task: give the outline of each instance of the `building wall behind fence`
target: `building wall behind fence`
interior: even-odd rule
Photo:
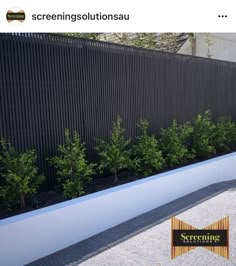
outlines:
[[[82,139],[86,142],[88,155],[91,160],[97,159],[93,148],[96,138],[109,139],[112,121],[118,114],[122,117],[127,136],[132,137],[136,136],[139,132],[135,125],[142,118],[150,121],[150,133],[158,133],[160,128],[168,126],[174,118],[181,122],[192,119],[195,115],[207,109],[211,109],[214,116],[225,115],[231,115],[236,121],[236,64],[227,62],[194,57],[183,55],[164,53],[89,40],[84,40],[46,34],[28,34],[14,35],[1,33],[0,38],[0,136],[7,138],[21,151],[31,148],[36,149],[39,156],[40,169],[47,174],[49,187],[54,183],[55,177],[45,158],[55,155],[58,144],[63,142],[65,128],[78,131]]]

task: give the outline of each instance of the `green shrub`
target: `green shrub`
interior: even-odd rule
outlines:
[[[2,186],[5,182],[4,174],[6,174],[6,167],[5,162],[7,154],[10,154],[6,152],[11,148],[11,144],[10,146],[8,142],[7,144],[5,140],[6,139],[0,138],[0,186]]]
[[[212,120],[210,111],[204,111],[206,112],[202,115],[199,114],[195,119],[194,122],[194,128],[192,136],[192,149],[193,155],[194,153],[197,158],[201,158],[208,157],[216,152],[213,141],[215,132],[215,126]]]
[[[81,179],[78,179],[78,178],[74,180],[69,180],[69,179],[64,182],[66,183],[63,183],[63,193],[65,197],[70,198],[75,198],[79,196],[84,194],[84,185],[82,181],[81,183]]]
[[[113,121],[113,126],[111,134],[111,139],[107,142],[103,140],[98,140],[98,144],[96,148],[97,151],[100,158],[99,167],[98,167],[101,173],[106,169],[110,171],[114,176],[114,183],[118,182],[118,178],[117,175],[119,170],[124,169],[128,167],[130,163],[130,156],[129,158],[130,152],[128,146],[130,142],[130,139],[126,140],[124,136],[125,129],[122,126],[122,121],[121,119],[118,115],[116,121]]]
[[[217,151],[227,151],[231,149],[232,147],[236,146],[236,126],[234,122],[232,121],[231,117],[223,116],[218,118],[216,124],[215,133],[213,141]]]
[[[160,151],[158,146],[158,142],[154,135],[150,136],[149,136],[147,132],[149,124],[147,120],[143,121],[141,120],[139,125],[138,126],[141,130],[142,131],[142,135],[137,137],[137,144],[134,145],[132,151],[132,155],[133,159],[131,164],[133,169],[134,169],[135,173],[147,176],[158,171],[162,169],[164,164],[164,160],[162,156],[162,152]]]
[[[54,166],[56,169],[57,178],[60,185],[61,184],[63,188],[63,193],[65,197],[73,198],[81,196],[84,192],[84,187],[91,179],[91,177],[94,173],[94,164],[90,164],[86,159],[85,150],[84,144],[80,141],[79,135],[75,132],[72,138],[71,138],[69,129],[65,129],[65,143],[58,146],[58,151],[59,155],[49,159],[50,164]]]
[[[193,158],[193,155],[190,150],[190,137],[193,131],[193,128],[189,122],[186,123],[182,125],[178,125],[176,120],[174,120],[171,125],[171,126],[165,129],[161,129],[160,144],[163,155],[166,161],[166,166],[168,167],[172,167],[180,165],[187,162],[188,160]]]
[[[25,197],[36,193],[39,186],[43,181],[45,179],[43,175],[38,175],[38,169],[36,166],[37,157],[34,150],[28,151],[21,153],[16,152],[13,146],[9,143],[7,143],[3,140],[1,140],[1,154],[0,159],[1,171],[1,175],[4,179],[4,185],[0,189],[0,195],[6,202],[9,207],[16,206],[20,202],[21,209],[26,207]]]

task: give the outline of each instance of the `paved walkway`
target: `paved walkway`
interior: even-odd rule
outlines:
[[[106,231],[44,258],[27,265],[30,266],[74,266],[78,265],[85,266],[164,266],[172,265],[185,266],[195,266],[236,265],[236,180],[223,182],[212,185],[171,202]],[[170,259],[170,217],[175,216],[199,228],[204,227],[214,222],[223,218],[229,214],[230,219],[230,260],[226,259],[199,247],[173,260]]]

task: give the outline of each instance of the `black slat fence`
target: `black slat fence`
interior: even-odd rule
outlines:
[[[122,117],[127,136],[133,137],[139,134],[136,124],[141,118],[150,120],[150,133],[158,133],[160,129],[168,126],[174,118],[181,122],[192,119],[195,115],[209,108],[215,116],[230,115],[236,121],[236,64],[227,62],[176,54],[172,54],[96,41],[72,38],[50,34],[10,34],[0,33],[0,136],[9,139],[20,152],[32,148],[37,150],[40,169],[47,174],[48,186],[54,184],[55,176],[45,158],[55,155],[58,144],[63,143],[65,127],[77,131],[86,143],[88,156],[92,160],[96,160],[96,155],[94,149],[95,138],[109,139],[112,122],[118,114]]]

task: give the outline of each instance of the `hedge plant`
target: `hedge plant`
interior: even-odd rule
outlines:
[[[193,158],[194,156],[191,151],[190,147],[191,143],[191,136],[193,132],[193,128],[191,124],[189,122],[185,123],[182,125],[178,125],[177,121],[173,119],[171,126],[165,129],[161,129],[160,142],[161,149],[163,153],[163,155],[166,161],[166,166],[168,167],[172,167],[180,165],[187,162],[188,160]]]
[[[130,164],[130,151],[128,147],[130,143],[130,139],[126,139],[124,135],[125,130],[122,126],[122,120],[120,116],[117,116],[117,118],[112,124],[112,129],[111,136],[109,141],[99,139],[98,144],[95,149],[96,149],[100,158],[99,165],[99,170],[101,174],[105,170],[110,171],[114,176],[114,183],[118,183],[118,172],[123,169],[128,168]]]
[[[65,143],[58,146],[58,156],[52,157],[54,158],[49,159],[50,164],[54,166],[56,169],[57,178],[58,182],[62,185],[64,197],[73,198],[78,197],[84,194],[84,188],[87,183],[91,181],[91,177],[94,173],[94,164],[88,162],[86,158],[84,142],[82,144],[79,136],[77,132],[74,132],[73,136],[71,136],[70,130],[66,128],[65,133]]]
[[[215,147],[217,151],[221,152],[222,151],[228,151],[232,148],[236,146],[236,126],[234,122],[232,121],[231,117],[223,116],[222,116],[218,118],[216,124],[214,137],[213,142]]]
[[[195,119],[193,124],[192,145],[192,151],[194,155],[198,158],[205,158],[210,156],[211,155],[216,153],[216,150],[214,144],[215,131],[216,127],[212,120],[211,113],[209,110],[204,112],[204,114],[199,114]]]
[[[0,187],[0,196],[6,204],[8,208],[11,208],[17,206],[19,202],[22,209],[26,208],[26,197],[30,196],[36,193],[39,186],[45,179],[43,175],[38,175],[38,169],[36,166],[37,157],[34,150],[30,150],[22,153],[17,152],[11,144],[6,142],[4,139],[1,139],[0,161],[1,169],[1,175],[3,183],[2,187]]]
[[[129,168],[137,174],[147,176],[166,167],[173,167],[184,164],[195,157],[201,159],[206,158],[218,152],[230,151],[236,147],[236,125],[230,117],[225,116],[219,117],[214,124],[210,111],[197,115],[192,124],[188,122],[179,125],[175,119],[169,127],[161,130],[159,141],[154,135],[148,135],[148,129],[149,123],[145,120],[141,120],[138,126],[141,131],[141,135],[136,138],[136,142],[130,150],[130,139],[125,138],[125,130],[122,125],[122,120],[119,116],[113,121],[111,135],[109,141],[99,140],[96,148],[99,158],[98,169],[102,173],[106,170],[110,171],[114,176],[114,183],[118,182],[118,175],[119,171]],[[25,152],[17,152],[11,144],[4,139],[0,139],[0,204],[12,208],[19,206],[25,209],[28,199],[35,194],[45,178],[38,173],[38,169],[36,165],[37,157],[34,150],[30,150]],[[85,144],[81,142],[80,138],[77,132],[71,134],[68,128],[65,131],[65,143],[58,146],[58,155],[48,160],[55,167],[58,182],[61,186],[65,197],[74,198],[84,194],[85,187],[95,172],[95,164],[89,163],[86,157],[86,153]]]
[[[140,120],[140,124],[137,125],[140,129],[142,133],[141,135],[137,137],[137,143],[133,146],[132,153],[132,168],[136,174],[140,174],[146,176],[147,176],[162,169],[164,165],[164,160],[162,154],[162,153],[159,148],[158,142],[155,136],[153,135],[149,136],[147,131],[149,125],[148,121],[144,120]]]

